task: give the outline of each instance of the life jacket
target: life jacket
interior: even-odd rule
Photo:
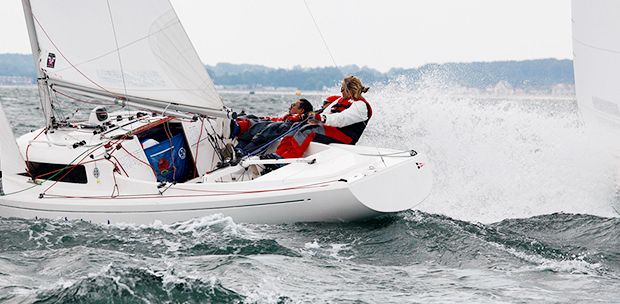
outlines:
[[[328,105],[337,100],[341,98],[341,96],[335,95],[334,95],[326,98],[323,102],[322,108],[324,108]]]
[[[281,117],[266,117],[266,119],[276,122],[286,122],[284,121],[293,122],[297,122],[301,121],[306,118],[304,117],[307,115],[303,114],[286,114]]]
[[[341,97],[336,103],[332,105],[330,113],[339,113],[347,109],[355,102],[361,101],[365,103],[367,110],[367,114],[368,118],[364,121],[360,122],[347,126],[339,128],[338,129],[344,133],[352,139],[351,145],[357,143],[362,134],[365,129],[368,122],[372,116],[372,109],[370,105],[363,97],[359,99],[353,99],[353,101],[350,99],[345,99]]]

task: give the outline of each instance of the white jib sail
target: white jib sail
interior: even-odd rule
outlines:
[[[57,80],[100,91],[116,94],[120,97],[124,95],[169,102],[196,108],[219,110],[223,108],[222,102],[214,87],[212,82],[169,1],[165,0],[30,0],[35,25],[41,51],[41,66],[52,81]]]
[[[0,170],[6,175],[24,172],[26,167],[25,162],[19,150],[12,130],[6,117],[2,107],[0,104]]]
[[[577,98],[580,110],[586,123],[597,128],[602,134],[612,136],[616,149],[620,149],[620,142],[618,138],[620,132],[620,1],[614,0],[572,0],[574,69]]]

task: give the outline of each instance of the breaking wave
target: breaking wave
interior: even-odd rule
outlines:
[[[375,108],[375,114],[360,144],[400,148],[416,148],[427,154],[435,175],[434,188],[430,197],[418,207],[421,211],[443,214],[463,220],[489,223],[509,218],[521,218],[558,212],[585,213],[602,216],[617,216],[611,205],[615,192],[614,176],[615,172],[611,155],[603,147],[603,139],[595,137],[580,122],[575,99],[564,96],[530,95],[519,93],[500,95],[490,92],[477,92],[444,84],[440,75],[431,74],[422,81],[414,83],[405,77],[376,87],[369,96]]]
[[[417,211],[410,211],[362,222],[341,224],[311,223],[288,225],[241,225],[219,215],[170,225],[98,225],[77,221],[0,219],[0,295],[0,301],[46,303],[69,302],[99,303],[103,301],[129,303],[159,302],[216,303],[285,303],[359,300],[363,301],[404,299],[414,300],[421,276],[431,286],[440,286],[444,280],[465,285],[458,277],[475,277],[477,289],[495,293],[499,302],[514,300],[511,295],[494,290],[498,280],[509,280],[525,293],[531,293],[531,300],[537,299],[538,292],[523,284],[520,277],[527,277],[528,282],[545,282],[549,275],[558,274],[553,280],[572,282],[597,282],[597,290],[613,290],[620,287],[620,238],[617,233],[620,228],[620,220],[594,216],[556,213],[523,219],[512,219],[490,224],[473,223]],[[462,297],[475,301],[487,299],[474,290],[458,289],[448,294],[426,295],[430,302]],[[567,296],[577,299],[594,290],[585,287],[577,290],[561,289],[556,296],[563,300]],[[402,288],[389,289],[397,277]],[[603,292],[597,296],[604,299],[609,295]]]

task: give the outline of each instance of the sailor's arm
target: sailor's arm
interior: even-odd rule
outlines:
[[[336,127],[343,127],[351,125],[360,122],[366,121],[368,118],[368,112],[367,107],[365,103],[361,101],[357,101],[352,103],[350,107],[339,113],[334,113],[324,114],[325,119],[324,122],[325,124]]]

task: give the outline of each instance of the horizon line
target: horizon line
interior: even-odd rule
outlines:
[[[488,63],[509,62],[518,62],[539,61],[543,60],[572,61],[574,60],[571,58],[543,57],[545,58],[517,59],[485,60],[463,61],[430,62],[416,66],[410,67],[399,66],[401,67],[391,67],[384,72],[380,69],[366,65],[350,64],[335,66],[331,65],[321,66],[311,66],[295,65],[291,67],[273,66],[269,66],[264,64],[254,63],[244,63],[222,62],[218,62],[214,64],[201,62],[205,66],[217,66],[218,64],[247,65],[258,66],[275,69],[295,70],[296,69],[310,69],[333,68],[339,68],[355,66],[361,69],[365,68],[378,71],[382,73],[388,72],[394,69],[418,69],[425,66],[432,65],[462,64]],[[0,53],[0,55],[17,55],[32,56],[32,53],[15,53],[9,52],[7,53]]]

